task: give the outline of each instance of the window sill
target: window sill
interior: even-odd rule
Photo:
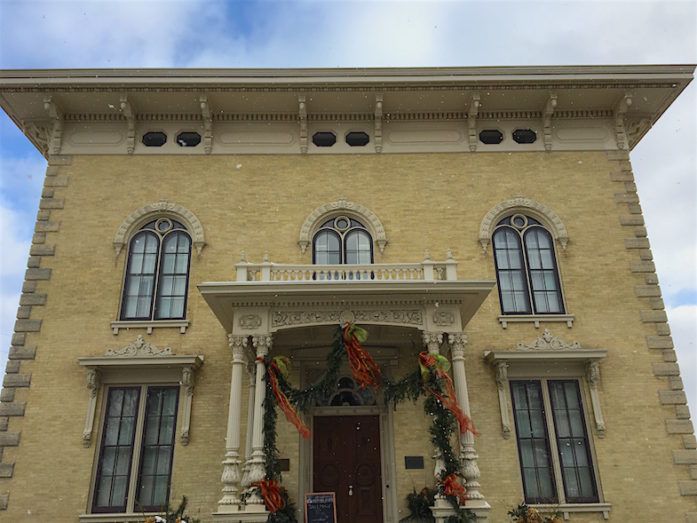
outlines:
[[[546,315],[540,314],[536,314],[532,315],[502,315],[498,316],[498,320],[504,330],[507,328],[509,323],[534,323],[535,328],[539,328],[541,323],[566,323],[568,328],[571,328],[575,319],[575,315],[563,314],[550,314]]]
[[[120,329],[130,329],[145,328],[148,334],[152,333],[153,329],[158,328],[179,328],[181,334],[185,333],[190,323],[188,320],[157,320],[153,321],[115,321],[111,322],[111,326],[113,334],[118,335]]]
[[[609,513],[611,509],[611,504],[607,503],[584,503],[568,504],[535,504],[530,506],[535,508],[542,513],[547,513],[562,512],[564,520],[569,520],[571,513],[602,513],[604,519],[609,520]]]
[[[100,514],[83,514],[79,516],[79,523],[143,523],[148,516],[152,516],[159,515],[159,513],[122,513],[112,514],[106,513]]]

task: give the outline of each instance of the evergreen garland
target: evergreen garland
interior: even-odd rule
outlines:
[[[458,428],[457,421],[451,412],[441,402],[428,392],[428,390],[444,391],[444,385],[434,372],[429,371],[427,379],[418,369],[400,380],[392,383],[383,372],[385,404],[394,404],[408,399],[415,402],[423,395],[427,396],[424,402],[424,412],[434,420],[429,430],[432,443],[440,453],[445,466],[437,478],[437,492],[448,499],[457,513],[447,519],[448,523],[463,523],[477,520],[474,513],[469,510],[461,508],[457,497],[445,495],[442,482],[451,474],[462,476],[460,463],[452,447],[451,442]],[[341,327],[339,327],[329,354],[327,355],[325,372],[319,381],[303,389],[295,389],[282,373],[277,373],[279,387],[297,409],[304,412],[317,405],[332,392],[338,380],[342,361],[346,355]],[[277,433],[277,402],[267,372],[264,377],[266,392],[264,403],[263,431],[266,481],[280,481],[281,477],[278,462]],[[281,486],[281,494],[285,503],[282,509],[270,514],[267,522],[272,523],[297,523],[295,506],[289,498],[287,490]],[[264,361],[266,368],[272,362],[268,355]]]

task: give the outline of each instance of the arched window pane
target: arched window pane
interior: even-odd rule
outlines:
[[[129,247],[129,255],[122,307],[121,319],[125,320],[132,319],[150,319],[155,283],[159,244],[159,239],[156,234],[149,231],[143,231],[134,236]]]
[[[188,234],[182,231],[175,231],[168,234],[163,241],[161,266],[159,276],[157,298],[155,312],[155,319],[174,319],[183,318],[185,314],[186,297],[189,261],[191,243]]]
[[[348,233],[346,237],[346,264],[368,264],[372,263],[372,252],[371,245],[372,241],[370,235],[365,230],[355,230]]]
[[[543,228],[536,226],[527,230],[524,235],[524,239],[529,268],[530,282],[533,300],[536,313],[564,313],[557,267],[555,260],[551,235]]]
[[[333,231],[327,230],[322,230],[316,234],[314,241],[314,264],[341,264],[341,246],[339,235]]]
[[[494,234],[493,242],[498,283],[502,306],[503,314],[518,313],[530,313],[531,309],[528,294],[522,249],[519,234],[508,226],[500,227]]]

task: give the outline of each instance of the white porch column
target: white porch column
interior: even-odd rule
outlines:
[[[272,342],[271,334],[267,335],[257,336],[252,337],[252,343],[256,351],[256,368],[252,441],[252,451],[249,466],[248,480],[250,485],[265,478],[265,458],[263,450],[264,438],[263,432],[264,404],[266,390],[265,385],[265,367],[263,359],[268,353]],[[249,490],[250,494],[247,500],[246,512],[266,512],[266,508],[257,487]]]
[[[467,495],[466,508],[487,510],[491,508],[480,491],[480,472],[477,462],[478,457],[474,444],[474,436],[470,431],[460,435],[460,456]],[[466,378],[464,355],[465,346],[468,340],[464,333],[452,333],[447,335],[451,350],[454,384],[458,402],[464,413],[467,417],[471,416]]]
[[[440,352],[440,346],[443,340],[443,333],[437,332],[433,332],[423,331],[423,340],[429,354],[434,355],[438,355]],[[434,466],[434,477],[438,477],[445,468],[445,464],[443,458],[439,449],[435,448],[434,451],[434,456],[435,461]]]
[[[242,488],[246,490],[250,486],[249,476],[249,472],[252,453],[252,444],[254,417],[255,388],[256,363],[254,360],[254,353],[252,350],[248,357],[247,367],[249,380],[248,391],[248,397],[247,418],[245,444],[245,461],[243,467],[243,474],[241,484]]]
[[[244,350],[247,343],[247,337],[230,335],[229,340],[233,355],[232,362],[230,393],[226,442],[226,449],[222,477],[223,489],[222,487],[223,496],[218,503],[218,513],[224,513],[238,512],[241,500],[239,496],[240,488],[240,471],[239,464],[241,403],[242,375],[245,359]]]

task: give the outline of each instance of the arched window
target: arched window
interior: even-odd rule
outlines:
[[[129,244],[128,257],[120,316],[120,320],[150,320],[181,319],[185,318],[191,243],[191,238],[185,227],[179,222],[165,217],[147,223],[133,236]]]
[[[564,307],[559,276],[551,234],[536,219],[520,214],[515,214],[500,221],[492,234],[498,285],[502,310],[503,314],[564,314]]]
[[[343,215],[328,220],[320,226],[313,239],[313,263],[322,265],[329,264],[371,264],[373,260],[373,243],[371,235],[363,224],[356,220]]]

